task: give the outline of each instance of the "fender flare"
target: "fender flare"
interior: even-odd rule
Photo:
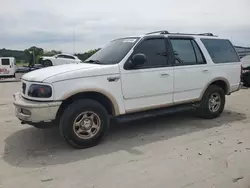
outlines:
[[[59,100],[63,100],[62,101],[67,99],[73,96],[81,93],[94,92],[99,93],[103,95],[109,99],[113,106],[114,112],[116,116],[119,115],[120,115],[120,111],[119,106],[116,99],[115,98],[111,93],[102,89],[98,88],[89,88],[85,89],[82,89],[76,90],[72,92],[66,94],[62,96]]]
[[[199,99],[200,101],[202,99],[204,94],[208,88],[211,84],[217,81],[221,81],[225,82],[226,86],[226,90],[225,94],[228,94],[230,89],[230,85],[228,80],[226,78],[222,77],[219,77],[212,79],[204,88],[201,93]]]

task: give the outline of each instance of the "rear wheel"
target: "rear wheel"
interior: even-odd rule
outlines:
[[[108,131],[109,127],[109,118],[108,114],[106,110],[102,105],[95,101],[86,99],[76,101],[69,106],[64,112],[61,117],[60,124],[59,128],[62,135],[69,144],[77,148],[86,148],[91,147],[97,145]]]
[[[49,60],[45,60],[43,64],[45,66],[43,67],[48,67],[52,66],[52,62]]]
[[[220,87],[215,85],[211,85],[206,91],[204,95],[200,104],[200,106],[197,110],[199,116],[208,119],[212,119],[218,117],[223,112],[225,104],[225,94],[224,90]]]

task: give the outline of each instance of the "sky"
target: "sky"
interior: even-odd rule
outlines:
[[[167,30],[170,32],[180,32],[197,33],[210,32],[221,37],[230,39],[234,45],[246,46],[250,47],[250,0],[125,0],[41,0],[0,0],[0,48],[15,49],[22,50],[34,45],[49,50],[55,49],[67,53],[79,53],[104,46],[111,40],[121,37],[138,35],[157,30]]]

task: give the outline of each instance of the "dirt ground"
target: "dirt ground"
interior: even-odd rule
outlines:
[[[250,89],[244,89],[227,97],[225,112],[219,118],[212,120],[204,120],[187,113],[172,115],[133,122],[113,125],[107,138],[99,145],[93,148],[82,150],[76,150],[67,145],[61,137],[57,129],[40,130],[27,125],[21,125],[14,115],[14,108],[12,102],[12,94],[20,89],[20,82],[0,81],[0,187],[7,188],[50,188],[67,188],[71,187],[78,188],[134,188],[187,188],[191,187],[200,188],[210,188],[214,187],[225,188],[239,187],[244,188],[250,188]]]

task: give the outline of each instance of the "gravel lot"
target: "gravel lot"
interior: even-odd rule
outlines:
[[[236,187],[245,188],[250,188],[250,89],[244,89],[227,97],[226,109],[220,118],[213,120],[203,120],[186,113],[144,120],[113,126],[109,135],[99,146],[84,150],[76,150],[67,145],[60,136],[57,128],[42,130],[36,129],[27,125],[21,125],[14,115],[14,108],[12,104],[12,94],[20,89],[20,82],[0,81],[0,123],[1,127],[0,134],[0,187],[13,188],[22,187],[29,188],[58,187],[91,188],[95,187],[100,188],[166,188],[182,188],[186,187],[209,188],[215,187],[226,188]]]

